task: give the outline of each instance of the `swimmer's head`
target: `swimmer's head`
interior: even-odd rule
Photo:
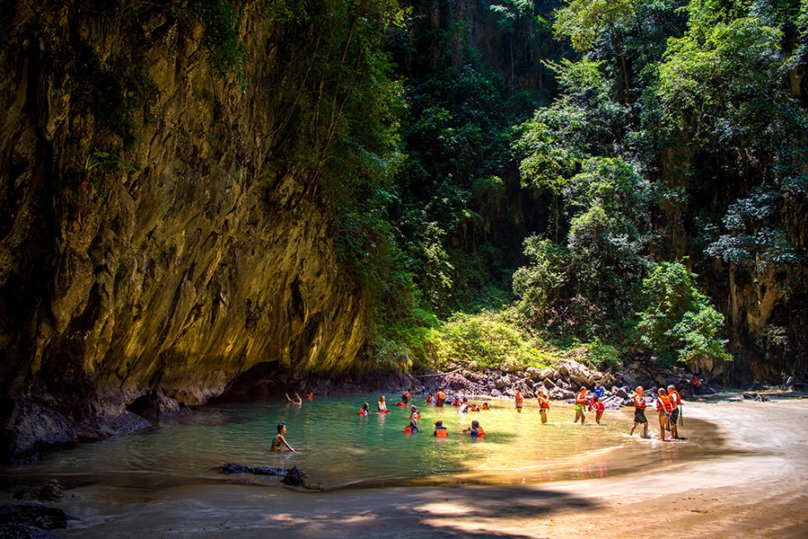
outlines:
[[[385,397],[383,396],[382,396],[380,397],[380,401],[383,401],[381,402],[385,401]]]
[[[440,420],[434,423],[435,426],[438,427],[442,426],[442,421]]]
[[[285,429],[285,424],[283,423],[279,423],[277,426],[278,433],[281,434],[282,434],[284,429]]]
[[[479,425],[479,421],[475,420],[473,422],[472,420],[471,427],[474,428],[479,428],[480,424]]]
[[[671,389],[675,389],[675,386],[673,385],[669,385],[668,387],[669,391]]]
[[[642,394],[643,392],[644,391],[642,386],[637,386],[636,391],[638,394]]]
[[[416,405],[412,405],[411,408],[413,410],[417,410],[417,406]]]
[[[369,409],[369,403],[365,402],[363,408],[365,409]]]
[[[665,388],[659,388],[658,393],[661,395],[665,395],[666,393],[666,392]]]

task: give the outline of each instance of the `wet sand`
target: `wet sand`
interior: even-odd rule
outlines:
[[[726,454],[634,473],[597,479],[515,486],[400,488],[345,490],[316,494],[244,485],[197,485],[144,490],[138,494],[111,487],[95,486],[72,490],[59,506],[79,519],[58,533],[64,537],[109,539],[131,537],[167,538],[362,537],[487,537],[491,536],[568,538],[582,533],[592,538],[648,538],[668,535],[695,538],[751,537],[808,538],[808,399],[784,399],[765,403],[751,402],[687,403],[682,435],[688,436],[688,418],[708,420],[728,444]],[[656,452],[675,451],[678,444],[645,443]]]

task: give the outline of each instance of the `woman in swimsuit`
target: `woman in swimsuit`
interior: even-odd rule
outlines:
[[[277,427],[278,433],[274,438],[271,445],[270,450],[273,451],[281,451],[282,445],[286,447],[290,452],[296,452],[286,441],[283,435],[286,433],[286,427],[284,423],[279,423]]]

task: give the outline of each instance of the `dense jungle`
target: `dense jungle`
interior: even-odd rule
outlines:
[[[206,403],[246,378],[266,380],[270,394],[311,376],[333,379],[378,373],[422,373],[507,363],[538,368],[572,356],[606,372],[629,364],[680,365],[719,384],[798,383],[808,370],[808,204],[808,80],[808,2],[796,0],[415,0],[5,0],[0,7],[0,458],[14,462],[45,450],[142,428],[144,409],[165,415]]]

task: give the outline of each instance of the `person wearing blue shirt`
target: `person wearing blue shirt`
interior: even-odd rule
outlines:
[[[593,390],[594,396],[599,399],[603,399],[605,392],[605,388],[601,385],[599,381],[595,381],[595,386]]]

